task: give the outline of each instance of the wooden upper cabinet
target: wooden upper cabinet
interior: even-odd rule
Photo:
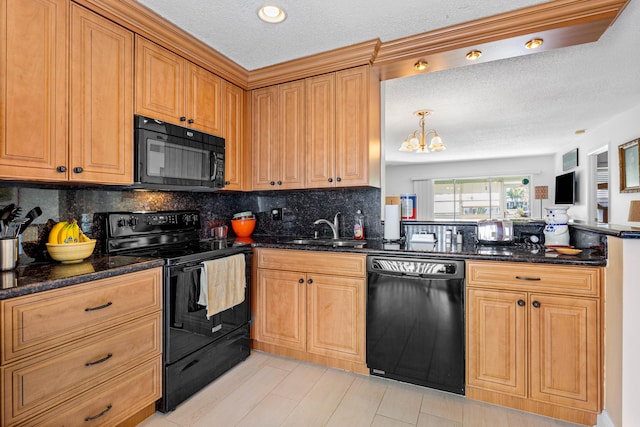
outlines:
[[[268,87],[252,91],[252,185],[254,190],[269,189],[274,189],[275,181],[272,177],[275,173],[278,146],[279,131],[277,111],[277,87]]]
[[[367,185],[380,186],[380,116],[379,81],[367,65],[355,68],[310,78],[306,80],[307,95],[306,110],[307,142],[306,167],[307,188],[340,187]]]
[[[335,187],[335,121],[335,73],[328,74],[306,79],[306,186],[312,188]]]
[[[222,121],[222,79],[214,74],[207,71],[200,67],[186,61],[186,115],[189,126],[199,129],[211,134],[222,135],[223,122]]]
[[[0,5],[0,21],[3,32],[0,42],[0,115],[0,178],[8,179],[58,181],[67,179],[66,172],[57,172],[56,167],[67,167],[67,82],[68,0],[43,0],[39,1],[1,0]]]
[[[2,66],[6,71],[1,83],[1,91],[6,103],[0,103],[0,116],[3,123],[0,139],[0,177],[28,181],[74,181],[118,185],[129,185],[133,180],[133,33],[81,7],[64,0],[23,1],[19,0],[2,0],[0,12],[2,21],[6,24],[7,37],[2,37],[1,47]]]
[[[304,188],[304,80],[289,83],[259,89],[252,91],[252,130],[253,134],[252,143],[252,190],[289,189]]]
[[[184,125],[186,120],[184,103],[185,81],[184,75],[185,69],[185,59],[139,36],[136,36],[136,113],[142,115],[169,122]]]
[[[238,87],[227,82],[223,81],[222,86],[223,110],[224,111],[222,136],[225,138],[225,189],[230,190],[244,190],[244,159],[245,153],[244,146],[245,142],[244,138],[245,116],[245,91]]]
[[[70,163],[69,177],[70,181],[96,182],[108,184],[132,184],[133,178],[133,33],[73,3],[71,10],[71,44],[70,79],[71,83],[70,122]]]
[[[352,69],[336,72],[336,186],[346,186],[363,185],[380,186],[380,112],[379,81],[372,74],[368,65]]]
[[[136,35],[136,95],[135,110],[138,114],[176,124],[195,128],[204,132],[218,135],[222,135],[222,79],[172,52]]]
[[[304,188],[304,151],[305,125],[304,121],[305,95],[304,80],[279,85],[278,102],[278,109],[280,129],[280,142],[281,146],[279,152],[278,179],[282,184],[277,183],[279,188],[286,189]]]

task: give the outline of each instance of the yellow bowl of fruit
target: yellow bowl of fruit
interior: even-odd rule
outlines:
[[[86,242],[55,244],[47,243],[46,245],[48,253],[54,260],[62,262],[64,264],[78,263],[89,257],[93,252],[96,244],[96,240],[91,240]]]
[[[49,234],[48,241],[46,245],[48,253],[52,259],[67,264],[81,262],[92,254],[96,245],[96,241],[89,238],[83,234],[78,225],[75,219],[70,221],[62,221],[54,225]]]

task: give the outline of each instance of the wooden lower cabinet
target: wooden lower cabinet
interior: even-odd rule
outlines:
[[[153,404],[161,397],[162,308],[161,301],[162,269],[152,269],[0,301],[3,360],[0,367],[1,395],[0,424],[4,426],[29,425],[80,425],[89,420],[96,425],[117,425]]]
[[[472,261],[467,263],[467,397],[528,411],[577,423],[592,425],[596,423],[597,414],[602,410],[601,315],[600,288],[601,269],[597,267],[557,267],[549,265],[524,266],[518,263],[499,263]],[[568,271],[572,272],[570,282],[585,284],[575,287],[574,295],[566,291],[561,294],[556,289]],[[495,270],[493,283],[485,279],[491,276],[491,270]]]
[[[255,320],[252,331],[254,348],[291,357],[358,372],[368,373],[365,362],[366,259],[366,255],[270,249],[257,249],[256,254],[255,295],[254,306]]]

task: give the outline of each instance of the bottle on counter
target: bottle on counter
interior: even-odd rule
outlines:
[[[357,211],[354,218],[354,232],[353,236],[355,240],[363,240],[365,239],[364,230],[364,215],[363,215],[361,210],[357,210]]]

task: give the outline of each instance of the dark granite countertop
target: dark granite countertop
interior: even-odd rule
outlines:
[[[497,246],[465,245],[459,250],[441,250],[435,247],[424,246],[408,243],[386,243],[381,240],[367,240],[363,248],[338,247],[314,245],[303,245],[288,243],[295,237],[252,236],[243,240],[254,247],[353,253],[371,255],[422,256],[432,258],[465,259],[539,263],[592,266],[606,266],[606,257],[597,249],[584,249],[582,253],[574,256],[561,254],[541,247],[513,246]],[[0,273],[0,300],[100,279],[161,266],[165,263],[160,259],[124,256],[101,256],[97,255],[77,264],[62,264],[55,262],[36,262],[27,257],[21,258],[17,269]]]
[[[640,228],[621,225],[609,224],[604,224],[593,222],[574,221],[568,225],[576,229],[622,238],[640,238]]]
[[[15,270],[0,272],[0,300],[68,286],[90,281],[157,267],[164,265],[164,260],[157,259],[123,256],[92,256],[81,263],[73,264],[63,264],[56,262],[36,262],[27,257],[21,257]]]
[[[366,240],[366,245],[361,248],[337,247],[317,245],[303,245],[288,243],[294,237],[266,237],[254,236],[251,241],[254,247],[340,252],[360,253],[370,255],[377,255],[381,254],[403,256],[421,256],[433,258],[466,259],[500,261],[523,262],[591,266],[606,266],[606,256],[597,249],[583,249],[583,252],[577,255],[564,255],[543,247],[529,247],[521,245],[509,246],[498,246],[466,245],[460,250],[445,251],[425,245],[421,246],[409,243],[386,243],[381,240]]]

